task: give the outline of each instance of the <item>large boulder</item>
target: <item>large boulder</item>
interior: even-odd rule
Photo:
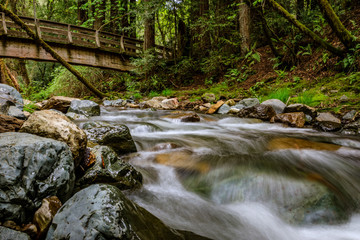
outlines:
[[[297,113],[288,113],[278,114],[270,121],[274,122],[278,122],[286,124],[290,126],[300,128],[304,127],[305,123],[305,115],[303,112],[299,112]]]
[[[95,184],[78,192],[70,199],[66,202],[56,215],[45,239],[86,239],[90,240],[101,239],[131,239],[136,240],[145,239],[149,240],[168,239],[176,240],[179,239],[201,239],[197,237],[188,238],[181,233],[168,227],[157,218],[144,209],[127,199],[119,189],[111,185],[99,184]]]
[[[280,100],[278,99],[270,99],[268,100],[267,100],[261,103],[261,104],[265,105],[269,105],[270,106],[275,110],[276,114],[279,114],[283,113],[286,106],[287,105]]]
[[[276,113],[274,109],[271,106],[259,104],[252,107],[246,108],[241,109],[239,113],[238,114],[239,117],[244,118],[254,118],[264,120],[269,120],[276,115]]]
[[[83,126],[83,128],[87,136],[89,141],[111,147],[118,155],[125,154],[135,152],[137,151],[136,146],[133,140],[129,130],[127,126],[119,124],[120,125],[111,125],[107,123],[96,122],[94,123],[88,123]]]
[[[70,149],[66,144],[62,142],[25,133],[0,133],[0,221],[11,220],[22,223],[31,219],[36,209],[39,208],[43,199],[49,196],[58,196],[60,200],[64,202],[71,196],[75,180],[73,159]]]
[[[75,166],[78,166],[84,154],[85,149],[87,144],[86,134],[63,114],[55,111],[49,110],[44,110],[42,111],[34,112],[24,124],[20,130],[20,132],[32,133],[44,137],[51,138],[57,140],[62,141],[68,144],[70,148],[74,158]]]
[[[24,122],[23,120],[20,120],[16,118],[1,114],[0,115],[0,133],[9,132],[14,132],[19,131]]]
[[[245,99],[244,99],[240,101],[235,105],[232,107],[240,110],[242,109],[247,108],[249,108],[255,106],[261,103],[259,101],[257,98],[247,98]]]
[[[74,113],[86,116],[86,117],[99,116],[100,114],[100,106],[96,103],[92,101],[88,100],[72,100],[70,106],[68,110],[68,113]]]
[[[59,111],[65,113],[67,112],[73,100],[79,100],[75,98],[66,97],[62,96],[53,96],[48,100],[42,108],[43,110],[50,109],[54,109]]]
[[[104,183],[113,185],[117,187],[122,190],[129,189],[133,189],[141,186],[142,182],[142,176],[134,167],[120,159],[116,153],[113,150],[106,146],[102,146],[98,145],[91,151],[95,156],[96,161],[94,165],[86,171],[86,173],[81,177],[77,183],[77,185],[81,187],[96,183]]]
[[[0,240],[30,240],[31,238],[25,233],[1,226],[0,227]]]
[[[6,97],[7,94],[9,96],[9,100],[13,101],[13,102],[17,108],[19,108],[22,112],[23,108],[24,102],[22,97],[20,93],[14,88],[8,85],[4,84],[0,84],[0,92],[1,96],[3,93]]]
[[[341,124],[341,120],[337,118],[333,115],[330,113],[320,113],[316,118],[316,124],[315,126],[319,129],[323,131],[336,131],[340,129],[341,129],[342,125]]]

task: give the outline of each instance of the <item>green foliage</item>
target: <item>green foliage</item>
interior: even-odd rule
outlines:
[[[34,111],[39,110],[37,106],[33,103],[28,103],[30,104],[25,104],[23,110],[29,112],[29,113],[33,113]]]
[[[278,99],[285,103],[288,101],[291,95],[291,90],[288,88],[279,88],[281,89],[276,89],[276,90],[271,92],[266,98],[267,99]]]

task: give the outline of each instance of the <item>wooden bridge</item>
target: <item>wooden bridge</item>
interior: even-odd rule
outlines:
[[[115,34],[69,24],[60,23],[46,20],[40,20],[28,17],[20,17],[31,29],[38,33],[41,38],[45,41],[62,57],[71,64],[88,66],[125,71],[130,71],[133,67],[130,63],[130,57],[136,57],[142,50],[143,42],[144,41]],[[39,46],[15,23],[11,19],[6,17],[4,13],[0,13],[1,20],[0,33],[0,58],[18,58],[39,61],[56,61],[44,49]],[[167,50],[157,45],[156,49],[165,57]]]

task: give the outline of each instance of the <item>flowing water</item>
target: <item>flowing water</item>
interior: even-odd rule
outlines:
[[[212,239],[224,240],[228,239],[261,240],[265,239],[278,240],[306,239],[311,240],[360,240],[360,138],[352,137],[320,132],[309,129],[286,128],[281,125],[264,123],[253,119],[243,119],[227,116],[209,116],[201,115],[201,121],[197,123],[187,123],[165,116],[171,112],[141,110],[121,111],[114,109],[102,109],[102,116],[91,120],[96,121],[104,121],[113,124],[123,124],[128,125],[139,152],[128,157],[129,161],[144,175],[144,185],[141,189],[129,194],[130,198],[173,228],[190,231]]]

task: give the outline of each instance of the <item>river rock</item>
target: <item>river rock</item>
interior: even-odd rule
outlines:
[[[320,113],[316,118],[316,127],[323,131],[335,131],[339,130],[342,126],[341,125],[341,120],[337,118],[330,113]]]
[[[218,109],[218,113],[221,114],[227,114],[230,110],[230,106],[226,104],[224,104]]]
[[[161,106],[161,102],[157,100],[153,99],[150,100],[146,101],[145,101],[141,103],[140,102],[140,107],[143,108],[150,108],[159,109],[163,106]]]
[[[43,110],[50,109],[55,109],[63,113],[67,113],[72,101],[75,100],[79,100],[79,99],[67,97],[61,96],[54,96],[49,99],[48,100],[41,109]]]
[[[72,193],[75,178],[74,171],[74,165],[72,155],[68,146],[62,142],[25,133],[0,133],[0,221],[7,220],[13,220],[22,223],[32,218],[34,211],[40,207],[42,199],[49,196],[58,196],[61,201],[67,200]]]
[[[175,113],[177,114],[172,114],[163,116],[162,118],[179,119],[181,123],[182,122],[199,122],[200,120],[200,116],[195,113]]]
[[[177,99],[176,98],[172,98],[170,99],[166,99],[161,102],[162,109],[170,110],[174,110],[178,108],[179,107],[179,103]]]
[[[305,124],[305,115],[303,112],[299,112],[297,113],[288,113],[278,114],[270,121],[274,122],[278,122],[286,124],[290,126],[299,128],[303,128]]]
[[[352,110],[348,112],[343,116],[343,120],[348,121],[354,121],[357,115],[358,115],[356,111],[354,110]]]
[[[216,101],[216,97],[215,94],[211,93],[206,93],[202,95],[201,98],[204,103],[212,103]]]
[[[49,110],[43,110],[34,113],[25,122],[19,132],[25,132],[35,134],[44,137],[51,138],[57,140],[62,141],[68,144],[70,148],[74,158],[76,168],[78,166],[84,154],[87,142],[86,134],[76,125],[67,118],[64,114]]]
[[[241,109],[239,113],[238,114],[239,117],[244,118],[254,118],[264,120],[269,120],[276,115],[276,113],[272,107],[267,105],[266,105],[259,104],[252,107]]]
[[[229,114],[235,115],[239,113],[241,111],[239,109],[235,108],[232,107],[232,109],[231,107],[228,113]]]
[[[215,104],[210,107],[210,109],[205,113],[210,114],[214,114],[217,110],[218,112],[218,109],[225,103],[223,102],[225,101],[221,100],[219,101]]]
[[[236,105],[236,104],[235,100],[232,99],[228,100],[224,103],[231,107],[235,105]]]
[[[127,104],[126,100],[120,99],[116,99],[118,100],[107,100],[103,101],[103,105],[106,107],[123,107]]]
[[[128,189],[132,189],[140,187],[142,183],[142,175],[131,165],[127,163],[120,159],[116,153],[110,148],[106,146],[102,146],[98,145],[91,151],[95,156],[96,161],[94,165],[86,171],[86,173],[81,177],[77,183],[77,185],[81,187],[96,183],[104,183],[113,185],[122,190]]]
[[[239,109],[240,110],[245,108],[249,108],[254,106],[260,104],[259,100],[256,98],[248,98],[244,99],[240,101],[235,105],[234,106],[233,108]]]
[[[0,84],[0,95],[4,94],[10,96],[9,100],[13,101],[13,102],[18,109],[19,107],[19,110],[23,111],[23,106],[24,104],[23,99],[20,93],[14,88],[8,85],[4,84]]]
[[[42,204],[40,208],[36,211],[34,215],[33,222],[37,227],[38,233],[38,238],[43,239],[46,235],[48,228],[49,228],[53,218],[62,205],[61,201],[55,196],[51,196],[53,197],[46,198],[42,200]]]
[[[0,240],[30,240],[31,238],[25,233],[1,226],[0,227]]]
[[[284,113],[300,112],[304,112],[306,116],[307,115],[310,116],[313,121],[316,118],[317,114],[317,112],[315,108],[308,106],[304,104],[291,104],[284,109]]]
[[[16,118],[1,114],[0,115],[0,133],[9,132],[14,132],[19,131],[24,122],[23,120],[20,120]]]
[[[357,121],[344,125],[342,130],[341,131],[342,134],[351,135],[360,135],[360,120],[357,120]]]
[[[10,107],[13,106],[15,106],[14,101],[14,99],[10,96],[8,94],[0,93],[0,114],[2,114],[7,115]]]
[[[283,113],[286,106],[287,105],[280,100],[278,99],[270,99],[268,100],[267,100],[261,103],[261,104],[265,105],[269,105],[269,106],[273,107],[274,111],[275,109],[276,114],[280,114]]]
[[[26,119],[26,117],[23,111],[18,108],[19,107],[14,106],[10,106],[8,110],[7,115],[9,115],[9,116],[24,120]]]
[[[96,103],[92,101],[88,100],[72,100],[70,106],[68,110],[68,113],[72,112],[75,113],[83,115],[87,117],[98,116],[100,115],[100,106]]]
[[[75,194],[72,198],[67,201],[55,216],[46,238],[47,240],[58,239],[85,239],[89,240],[102,239],[130,239],[135,240],[146,239],[150,240],[167,239],[175,240],[180,239],[186,239],[181,233],[168,227],[158,219],[144,209],[127,199],[119,189],[110,185],[100,184],[96,184],[88,187]]]
[[[89,118],[84,115],[75,113],[73,112],[68,112],[67,114],[66,112],[66,117],[67,117],[71,120],[88,120]]]
[[[84,130],[87,136],[89,141],[103,145],[111,147],[116,153],[120,155],[135,152],[137,151],[136,146],[133,140],[129,130],[127,126],[119,124],[117,125],[111,125],[107,123],[98,122],[96,123],[89,123],[84,125]]]

